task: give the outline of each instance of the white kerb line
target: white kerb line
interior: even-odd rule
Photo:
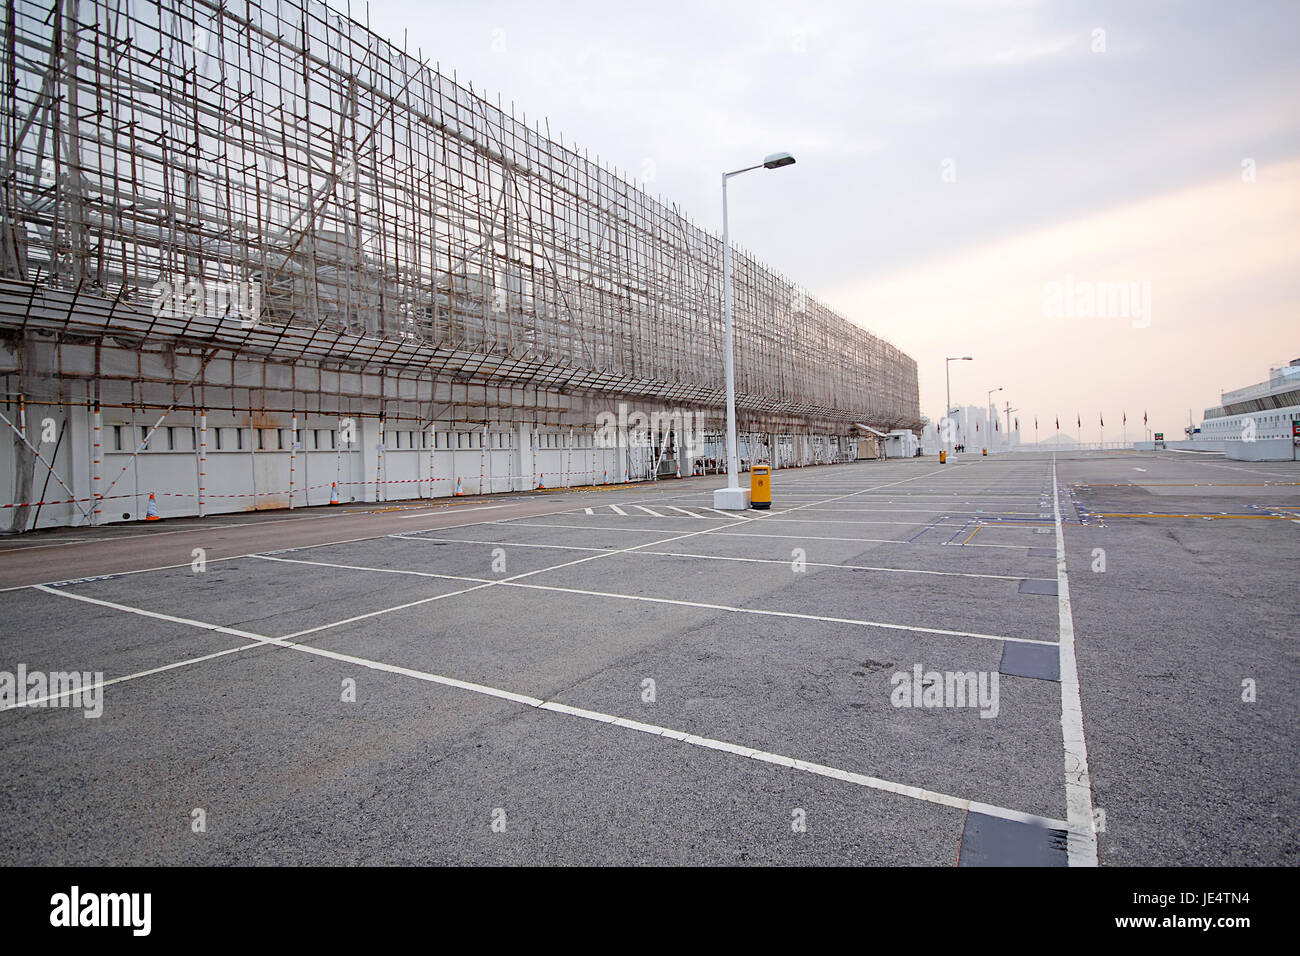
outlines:
[[[1057,571],[1059,627],[1059,661],[1062,715],[1061,720],[1064,759],[1068,832],[1067,837],[1068,862],[1070,866],[1098,866],[1098,849],[1094,821],[1091,786],[1084,732],[1080,691],[1058,485],[1056,459],[1053,454],[1052,475]]]

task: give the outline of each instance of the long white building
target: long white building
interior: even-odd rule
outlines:
[[[1294,359],[1289,364],[1271,368],[1267,381],[1222,393],[1220,405],[1206,410],[1197,440],[1231,442],[1252,442],[1292,438],[1294,421],[1300,420],[1300,359]]]
[[[723,455],[722,244],[679,210],[561,140],[315,0],[12,0],[0,49],[8,91],[0,121],[0,411],[0,488],[9,530],[139,519],[152,495],[162,516],[325,504],[336,490],[341,501],[376,501],[648,479],[717,470]],[[738,411],[742,459],[787,467],[852,458],[860,422],[886,432],[920,426],[916,364],[910,357],[816,300],[739,249],[733,257]],[[636,414],[659,415],[654,428],[637,427]]]

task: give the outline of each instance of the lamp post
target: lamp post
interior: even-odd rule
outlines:
[[[973,357],[965,356],[963,357],[947,357],[945,363],[946,393],[944,440],[944,448],[951,456],[948,439],[951,429],[951,420],[952,410],[950,392],[950,363],[955,360],[966,361],[972,361]]]
[[[790,153],[777,153],[767,156],[761,164],[723,173],[722,180],[724,294],[724,355],[727,407],[728,485],[714,491],[714,508],[720,510],[742,511],[749,507],[750,491],[739,486],[739,463],[735,398],[732,304],[732,286],[727,197],[727,185],[730,178],[758,168],[775,169],[794,164],[795,158]]]
[[[993,417],[994,413],[991,398],[993,393],[1004,390],[1001,386],[993,389],[988,390],[988,396],[987,403],[989,415],[987,424],[993,424]],[[986,434],[987,447],[993,448],[993,433]]]
[[[1005,409],[1005,420],[1008,426],[1008,430],[1005,434],[1005,439],[1007,446],[1007,450],[1010,451],[1012,447],[1012,420],[1011,416],[1012,412],[1020,411],[1020,409],[1011,407],[1007,401]]]

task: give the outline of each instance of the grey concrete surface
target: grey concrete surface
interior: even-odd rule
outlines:
[[[371,863],[955,865],[967,818],[961,799],[1056,822],[1066,817],[1060,683],[999,673],[1005,646],[1055,657],[1060,636],[1059,596],[1024,592],[1021,581],[1056,581],[1051,456],[1024,454],[939,464],[926,459],[777,472],[769,515],[711,513],[713,479],[392,508],[247,516],[33,536],[0,547],[0,669],[103,671],[103,716],[89,720],[73,707],[31,706],[0,710],[0,863]],[[1160,453],[1078,454],[1056,460],[1101,864],[1297,864],[1298,850],[1296,574],[1300,469]],[[996,717],[942,698],[945,675],[998,676]],[[988,822],[980,812],[981,858],[1021,860],[1007,840],[1024,828]],[[942,706],[898,706],[918,664]],[[207,813],[206,833],[190,829],[196,807]],[[194,547],[209,558],[202,573],[189,566]]]

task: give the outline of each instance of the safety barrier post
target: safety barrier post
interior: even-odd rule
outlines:
[[[101,473],[102,438],[102,415],[100,406],[97,401],[94,406],[93,417],[92,470],[92,489],[93,507],[91,517],[91,525],[95,526],[99,524],[101,512],[101,493],[100,489]],[[200,476],[200,514],[202,514],[202,476]]]
[[[382,416],[379,421],[379,440],[377,446],[375,497],[376,502],[386,499],[381,494],[383,475],[383,465],[385,446],[385,420]]]
[[[298,437],[298,422],[296,411],[291,413],[291,435],[289,488],[289,510],[294,510],[295,500],[296,456]]]
[[[433,498],[434,488],[438,488],[433,482],[433,446],[438,444],[438,433],[434,431],[434,426],[431,420],[429,426],[429,497]]]
[[[207,421],[206,408],[200,411],[199,430],[198,506],[199,517],[204,517],[206,504],[206,449]],[[97,406],[95,416],[96,441],[98,449],[99,433],[99,412]],[[98,482],[98,462],[96,460],[95,481]],[[97,506],[95,514],[99,514]]]
[[[565,486],[566,488],[571,486],[572,446],[573,448],[573,430],[571,426],[568,436],[566,459]]]

